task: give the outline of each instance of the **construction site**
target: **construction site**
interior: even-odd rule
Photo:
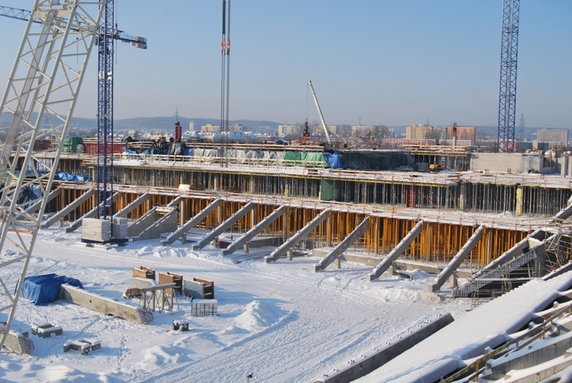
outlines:
[[[209,316],[234,317],[228,306],[239,283],[228,284],[218,264],[271,275],[283,285],[297,282],[277,275],[291,272],[303,281],[294,291],[319,279],[316,289],[334,280],[345,289],[359,282],[356,290],[383,289],[385,285],[411,286],[417,296],[451,305],[454,300],[479,307],[468,314],[455,305],[455,319],[442,308],[405,321],[391,328],[401,336],[389,342],[378,335],[367,342],[356,332],[316,351],[325,355],[308,370],[315,382],[460,381],[495,381],[519,372],[531,382],[553,377],[552,382],[566,382],[572,375],[570,311],[572,307],[572,165],[565,150],[557,155],[531,151],[515,152],[516,57],[519,0],[503,0],[503,45],[497,152],[482,152],[457,140],[456,123],[452,145],[404,145],[397,148],[346,148],[329,131],[312,82],[308,84],[324,132],[310,135],[307,125],[300,139],[285,145],[272,143],[198,142],[184,139],[177,122],[171,145],[186,148],[158,154],[156,142],[121,142],[113,134],[113,43],[120,40],[146,49],[146,39],[116,31],[112,0],[98,2],[37,0],[32,12],[0,8],[4,15],[29,22],[0,110],[11,123],[0,126],[2,175],[0,262],[0,348],[34,356],[32,340],[20,330],[27,321],[18,317],[18,301],[30,294],[25,281],[41,284],[41,262],[34,261],[36,238],[46,247],[39,259],[50,264],[57,251],[49,249],[51,237],[65,244],[79,243],[96,259],[102,255],[131,273],[128,284],[111,285],[112,278],[122,278],[117,270],[110,272],[107,285],[85,290],[70,282],[60,282],[57,298],[97,313],[151,327],[170,323],[165,313],[174,313],[173,331],[192,331],[193,326],[208,328]],[[90,51],[98,56],[100,73],[98,87],[98,137],[83,140],[94,145],[92,150],[64,150],[71,142],[66,134]],[[230,47],[230,0],[223,0],[221,131],[228,134]],[[106,343],[78,338],[66,338],[63,352],[78,350],[83,355],[105,349]],[[170,251],[178,257],[200,257],[200,267],[136,257]],[[44,337],[67,335],[44,311],[45,324],[31,323],[32,333]],[[409,363],[448,338],[443,358]],[[172,369],[172,375],[132,375],[136,380],[185,379],[185,370]],[[283,372],[260,381],[310,381],[307,375]],[[371,297],[360,296],[355,315],[362,309],[373,319]],[[497,326],[481,324],[504,311],[511,309],[510,318]],[[472,331],[477,335],[465,344],[452,345],[451,339]],[[259,337],[257,333],[222,348],[223,353]],[[328,350],[347,346],[349,351],[329,361]],[[294,323],[296,308],[276,322]],[[93,288],[99,282],[85,270],[82,274]],[[97,261],[83,260],[88,267],[103,268]],[[283,330],[278,324],[259,333]],[[264,285],[255,283],[264,302]],[[380,330],[369,323],[363,333]],[[119,291],[127,303],[116,302]],[[211,269],[202,261],[214,261]],[[64,255],[66,265],[74,258]],[[442,362],[455,355],[455,362]]]

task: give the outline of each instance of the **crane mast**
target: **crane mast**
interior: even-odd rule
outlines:
[[[500,81],[499,94],[498,127],[497,143],[500,152],[515,151],[515,130],[517,75],[518,47],[519,21],[519,12],[520,0],[503,0],[502,30],[501,47]]]
[[[22,41],[0,105],[0,116],[9,120],[8,125],[0,128],[0,349],[6,343],[40,225],[52,186],[64,141],[97,32],[102,12],[98,2],[77,0],[36,0],[28,21]],[[34,154],[34,145],[37,139],[53,139],[55,151],[53,162],[47,163]],[[29,188],[35,189],[41,203],[37,208],[23,197]]]
[[[313,99],[319,114],[320,120],[323,127],[326,138],[328,144],[331,145],[331,141],[329,133],[321,108],[314,90],[313,85],[311,81],[308,81],[308,86],[310,87]]]
[[[224,157],[228,160],[227,152],[228,148],[229,120],[229,106],[230,84],[230,45],[231,5],[231,0],[222,0],[222,25],[221,48],[221,93],[220,114],[221,116],[220,129],[223,136],[223,141]],[[224,165],[228,167],[228,162],[224,160]]]
[[[113,195],[113,141],[114,137],[113,122],[113,64],[114,42],[113,38],[115,25],[114,20],[114,0],[104,0],[102,4],[103,8],[103,16],[98,37],[98,108],[97,119],[98,123],[97,138],[97,198],[97,217],[105,219],[110,218],[113,214],[113,202],[108,204],[108,198]]]

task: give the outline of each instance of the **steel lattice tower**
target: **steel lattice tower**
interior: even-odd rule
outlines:
[[[0,351],[6,341],[12,322],[44,212],[49,199],[62,148],[94,41],[101,14],[99,4],[92,0],[36,0],[27,25],[0,107],[0,115],[8,116],[10,123],[0,128],[0,342]],[[41,139],[53,139],[55,154],[53,162],[48,163],[34,153],[34,143]],[[40,196],[31,201],[24,197],[26,189],[34,189]]]
[[[501,45],[500,85],[499,96],[498,125],[498,131],[497,142],[499,150],[505,152],[515,150],[515,127],[516,105],[517,72],[518,50],[519,12],[520,0],[503,0],[502,32]]]
[[[98,206],[98,217],[103,218],[110,218],[113,214],[113,202],[108,204],[107,200],[113,196],[113,139],[114,135],[113,128],[113,62],[115,25],[114,20],[114,0],[105,0],[100,2],[104,8],[98,38],[98,112],[97,116],[98,122],[98,163],[97,170]]]

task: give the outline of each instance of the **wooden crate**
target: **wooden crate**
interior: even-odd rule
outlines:
[[[182,294],[183,290],[183,276],[178,274],[168,272],[166,273],[159,273],[159,278],[158,282],[160,286],[161,285],[169,283],[175,283],[175,290]]]
[[[139,277],[140,278],[145,278],[155,280],[155,270],[142,266],[139,268],[132,268],[132,277],[135,278]]]
[[[187,296],[199,299],[215,299],[214,285],[214,281],[209,281],[193,277],[193,279],[184,281],[184,295]]]

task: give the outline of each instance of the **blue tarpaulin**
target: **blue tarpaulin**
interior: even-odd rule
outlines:
[[[30,201],[35,200],[41,197],[42,195],[42,189],[39,185],[33,184],[29,184],[31,185],[27,185],[23,190],[23,193],[26,199]]]
[[[73,174],[63,171],[59,171],[55,174],[54,179],[57,180],[67,181],[78,182],[86,182],[90,179],[87,176],[78,174]]]
[[[328,163],[330,168],[335,169],[342,169],[343,167],[342,155],[338,152],[333,152],[335,153],[325,153],[326,160]]]
[[[46,305],[56,300],[58,296],[61,285],[65,283],[76,287],[83,288],[82,284],[79,280],[72,278],[55,274],[44,274],[46,275],[31,276],[25,278],[22,288],[22,297],[29,299],[36,305]]]

